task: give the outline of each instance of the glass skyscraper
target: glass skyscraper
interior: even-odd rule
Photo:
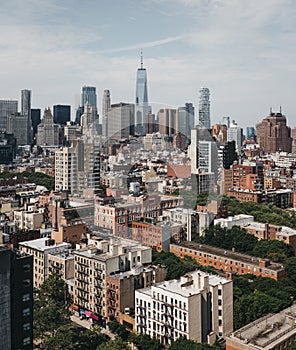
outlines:
[[[81,101],[81,105],[83,108],[86,103],[93,107],[97,107],[97,102],[96,87],[87,86],[83,86],[82,88]]]
[[[208,88],[202,87],[200,89],[199,112],[199,127],[209,129],[211,128],[210,111],[210,92]]]
[[[135,131],[136,133],[141,135],[145,134],[145,129],[147,116],[151,108],[148,105],[148,96],[147,79],[147,75],[146,70],[143,66],[143,57],[141,53],[141,67],[137,69],[136,92],[136,96]]]

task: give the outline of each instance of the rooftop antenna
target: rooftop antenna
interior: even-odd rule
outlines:
[[[282,113],[282,106],[280,106],[280,113]]]
[[[143,69],[143,53],[141,48],[141,69]]]
[[[272,114],[272,107],[270,107],[270,114]]]

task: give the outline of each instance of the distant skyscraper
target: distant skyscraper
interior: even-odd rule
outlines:
[[[10,115],[18,112],[18,101],[16,100],[0,100],[0,129],[4,129],[7,130],[7,120]]]
[[[31,91],[29,90],[23,89],[25,90],[21,90],[21,114],[25,119],[26,117],[27,133],[27,140],[26,144],[31,144],[32,140],[32,130],[31,111]]]
[[[228,141],[235,141],[236,143],[236,151],[239,152],[241,151],[242,144],[243,132],[242,128],[239,127],[237,123],[233,120],[233,121],[227,131],[227,137]]]
[[[209,129],[211,128],[210,109],[210,92],[208,88],[202,87],[200,89],[199,112],[199,126],[203,128]]]
[[[160,134],[170,136],[174,135],[177,131],[176,124],[176,109],[165,108],[159,110],[158,115],[159,130]]]
[[[192,103],[186,103],[185,106],[180,107],[177,109],[176,118],[176,125],[177,131],[186,137],[186,144],[188,145],[191,135],[191,130],[194,126],[194,108]]]
[[[53,117],[50,108],[46,108],[44,112],[43,119],[42,117],[42,122],[38,125],[37,130],[37,145],[44,146],[52,146],[59,145],[59,126],[53,122]]]
[[[54,116],[53,114],[54,119],[54,123],[62,125],[66,125],[67,122],[70,121],[71,113],[71,106],[69,105],[55,105],[53,106],[53,110]]]
[[[246,127],[246,139],[249,140],[250,140],[252,136],[255,136],[255,128],[253,127]]]
[[[108,113],[108,135],[107,133],[108,140],[117,141],[123,138],[127,138],[134,132],[131,130],[133,127],[134,113],[135,109],[135,105],[121,102],[116,104],[112,104],[109,112]]]
[[[96,87],[87,86],[83,86],[82,88],[81,101],[81,105],[83,108],[86,103],[93,107],[97,107],[97,102]]]
[[[31,119],[33,131],[33,136],[34,138],[37,132],[37,126],[40,124],[41,120],[41,110],[39,109],[31,109]]]
[[[106,137],[107,137],[108,133],[108,113],[111,107],[111,98],[110,91],[107,89],[105,89],[103,93],[102,106],[102,135]]]
[[[260,148],[266,153],[274,153],[278,151],[291,152],[292,146],[291,129],[286,124],[286,118],[281,112],[277,113],[270,111],[270,115],[265,118],[259,123],[256,125],[257,137]]]
[[[148,105],[148,96],[147,79],[147,75],[146,70],[143,66],[143,57],[141,52],[141,67],[137,69],[136,92],[136,104],[135,109],[136,107],[135,116],[135,131],[137,134],[144,135],[145,133],[145,128],[147,115],[151,109]]]
[[[225,116],[223,117],[222,118],[222,124],[226,125],[228,129],[230,126],[230,117],[229,116]]]

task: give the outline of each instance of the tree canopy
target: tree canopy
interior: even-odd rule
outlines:
[[[281,262],[290,257],[294,256],[293,248],[284,242],[273,240],[258,240],[258,238],[246,232],[246,230],[235,226],[230,229],[223,228],[218,225],[212,226],[205,230],[204,236],[199,237],[195,240],[200,243],[214,246],[220,248],[230,250],[233,248],[238,252],[263,258],[267,258],[276,262]]]
[[[251,202],[239,202],[237,199],[225,196],[223,196],[222,205],[227,206],[229,215],[245,214],[254,216],[255,221],[276,225],[283,226],[287,226],[296,229],[296,212],[284,210],[275,206],[271,204],[263,204]]]

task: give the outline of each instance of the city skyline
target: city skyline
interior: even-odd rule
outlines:
[[[98,109],[101,113],[101,100],[104,89],[109,89],[115,102],[133,102],[135,94],[135,74],[139,64],[139,55],[142,47],[149,78],[149,98],[151,102],[174,106],[182,106],[186,101],[198,105],[198,91],[201,86],[207,86],[212,93],[211,106],[212,124],[218,122],[226,115],[234,119],[243,127],[254,124],[267,115],[270,107],[277,111],[281,105],[291,127],[296,125],[293,107],[293,74],[295,70],[294,49],[291,44],[295,36],[294,21],[296,8],[292,1],[233,2],[211,1],[207,2],[186,0],[160,1],[127,1],[124,5],[116,0],[109,3],[89,1],[81,4],[77,1],[29,1],[26,5],[16,0],[3,5],[0,17],[4,34],[0,59],[2,70],[2,79],[7,83],[0,88],[1,99],[16,99],[21,89],[32,89],[32,106],[42,108],[59,104],[71,104],[73,113],[79,104],[81,86],[96,86],[98,97]]]

